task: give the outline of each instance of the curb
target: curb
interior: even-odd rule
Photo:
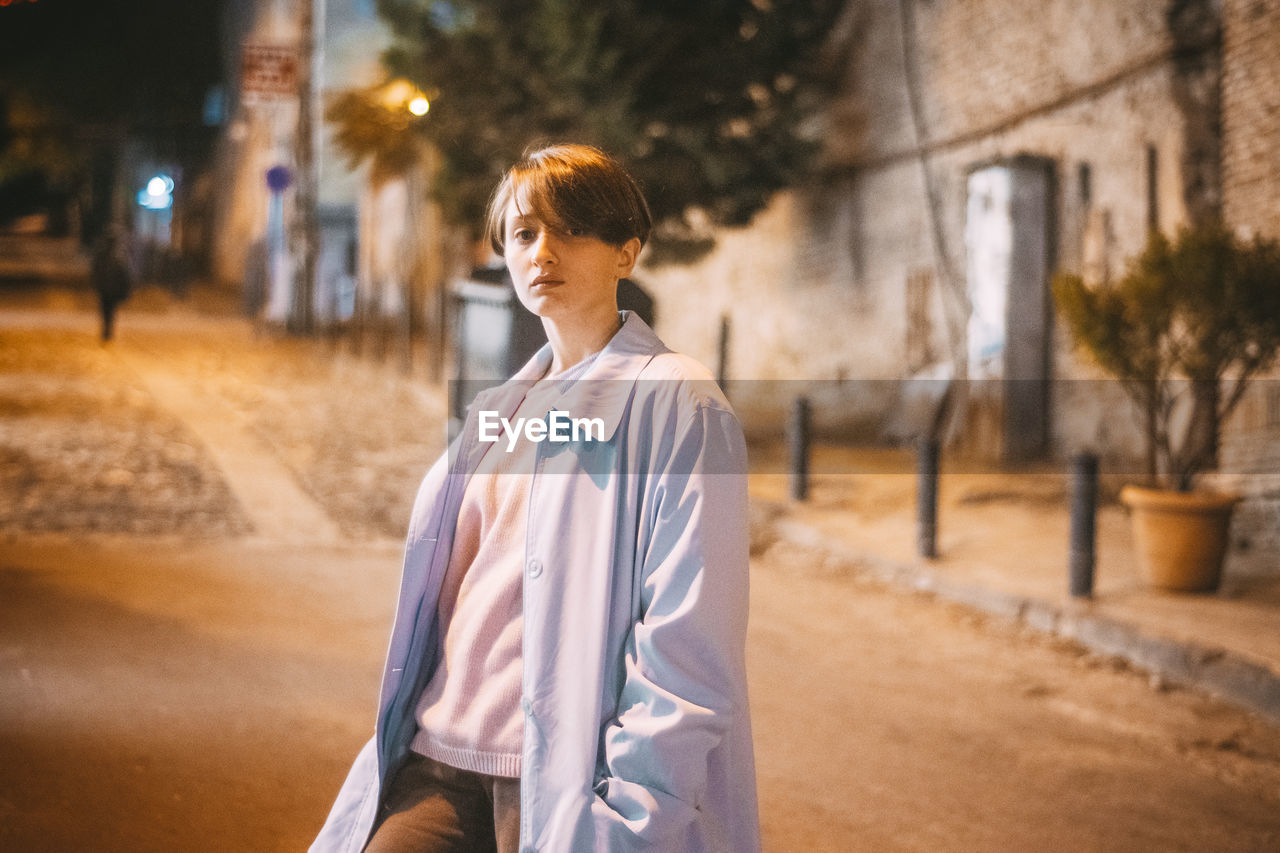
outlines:
[[[1118,658],[1171,683],[1197,689],[1262,715],[1272,722],[1280,723],[1280,675],[1269,668],[1222,649],[1145,634],[1132,623],[1090,613],[1088,602],[1058,604],[1042,599],[1010,594],[971,584],[959,584],[920,563],[901,562],[839,546],[805,523],[783,516],[769,522],[780,541],[821,552],[843,568],[865,575],[891,586],[921,592],[1020,624],[1034,631],[1071,640],[1095,652]]]

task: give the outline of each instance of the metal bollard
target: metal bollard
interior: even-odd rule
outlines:
[[[722,390],[727,394],[728,368],[729,347],[731,330],[731,322],[728,315],[721,315],[717,351],[717,382]]]
[[[1069,592],[1072,597],[1087,598],[1093,595],[1096,546],[1096,515],[1098,472],[1098,458],[1095,454],[1086,452],[1075,455],[1071,463],[1071,508],[1070,527]]]
[[[940,448],[937,439],[925,438],[919,442],[918,451],[917,520],[917,545],[920,556],[931,559],[938,557],[936,544],[937,524],[939,462]]]
[[[802,501],[807,500],[809,488],[810,420],[810,407],[806,397],[799,397],[794,400],[788,427],[787,436],[789,452],[790,494],[793,500]]]

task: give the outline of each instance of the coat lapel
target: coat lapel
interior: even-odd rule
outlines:
[[[554,407],[576,418],[597,418],[604,422],[603,440],[610,441],[616,432],[640,374],[652,358],[669,350],[638,315],[630,311],[623,311],[623,326],[608,343],[585,374],[570,384],[563,395],[555,401]],[[507,383],[478,396],[472,408],[501,412],[507,417],[511,416],[531,385],[547,371],[552,359],[550,343],[542,347]],[[468,427],[475,430],[475,423],[469,417]]]

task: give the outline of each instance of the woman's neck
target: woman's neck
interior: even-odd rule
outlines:
[[[604,348],[622,326],[616,304],[605,310],[594,312],[588,316],[578,315],[566,318],[543,318],[543,325],[552,349],[553,358],[549,373],[554,376]]]

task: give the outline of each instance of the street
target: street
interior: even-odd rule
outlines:
[[[442,402],[422,381],[315,343],[259,335],[228,313],[143,292],[124,310],[116,343],[101,348],[81,292],[28,292],[0,315],[0,847],[18,851],[293,851],[306,849],[358,747],[371,734],[379,673],[398,575],[399,537],[417,479],[443,443]],[[1274,851],[1280,848],[1280,730],[1255,716],[1065,644],[918,594],[891,589],[851,572],[826,570],[820,555],[772,541],[764,514],[753,536],[752,607],[748,649],[764,847],[771,851],[1095,850],[1100,851]]]

